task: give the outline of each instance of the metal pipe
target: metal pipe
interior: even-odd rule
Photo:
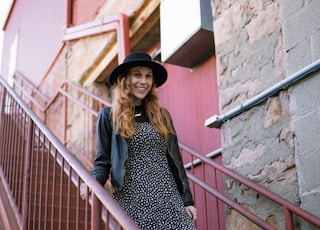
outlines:
[[[270,97],[300,80],[306,77],[320,68],[320,58],[318,60],[307,66],[302,69],[294,74],[283,80],[266,90],[257,95],[243,103],[233,109],[222,115],[215,115],[207,119],[206,120],[204,126],[211,128],[220,128],[222,124],[226,121],[231,119],[245,111],[246,111],[268,99]]]
[[[198,165],[201,164],[202,161],[200,159],[196,159],[191,162],[184,165],[184,168],[188,170],[189,169],[193,166],[193,167]],[[221,155],[222,149],[220,148],[218,149],[214,150],[216,151],[210,152],[210,153],[206,155],[206,157],[211,158],[213,158],[219,155]],[[181,144],[179,143],[180,147],[183,149],[183,145],[181,142]]]

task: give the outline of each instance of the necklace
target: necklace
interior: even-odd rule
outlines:
[[[143,110],[143,106],[141,105],[139,106],[135,106],[134,111],[134,115],[135,117],[139,117],[142,116]]]

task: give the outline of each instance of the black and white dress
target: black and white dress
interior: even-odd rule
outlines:
[[[184,230],[195,229],[191,219],[187,213],[179,193],[171,171],[169,167],[166,155],[168,144],[167,140],[159,135],[152,125],[147,121],[143,120],[136,123],[136,132],[131,140],[127,140],[128,146],[128,158],[125,163],[125,173],[122,190],[113,192],[113,197],[117,202],[138,225],[142,230]]]

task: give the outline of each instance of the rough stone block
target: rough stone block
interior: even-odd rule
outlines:
[[[287,17],[291,15],[300,9],[303,5],[304,1],[302,0],[293,0],[289,1],[285,0],[280,0],[278,1],[280,6],[279,15],[281,21],[284,21]]]
[[[320,93],[320,73],[316,73],[308,77],[305,81],[301,82],[296,86],[293,88],[291,96],[290,95],[291,101],[291,108],[294,108],[294,112],[296,116],[304,116],[307,114],[320,108],[320,99],[319,101]]]
[[[313,61],[318,60],[320,57],[320,29],[318,32],[313,35],[310,39],[310,40],[311,57]]]
[[[320,204],[320,188],[317,188],[317,189],[309,193],[305,194],[301,196],[301,207],[319,218],[320,218],[320,208],[319,210]],[[301,224],[301,229],[306,229],[311,230],[320,229],[302,220],[300,220]]]
[[[315,188],[320,186],[319,176],[320,174],[320,152],[319,133],[320,127],[319,112],[315,111],[295,121],[296,148],[296,159],[298,178],[299,183],[300,187],[300,193],[308,192]]]
[[[320,13],[319,15],[320,9],[320,5],[318,1],[311,1],[309,4],[302,8],[286,20],[283,25],[283,33],[285,49],[287,51],[291,49],[301,42],[307,38],[311,37],[315,32],[319,30],[320,26]]]

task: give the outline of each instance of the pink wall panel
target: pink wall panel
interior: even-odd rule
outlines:
[[[17,1],[15,4],[7,25],[5,29],[4,52],[3,58],[7,61],[4,62],[3,71],[4,75],[7,75],[9,66],[10,50],[11,45],[16,35],[18,34],[18,50],[17,69],[31,80],[36,85],[38,85],[49,69],[63,44],[62,42],[62,38],[65,26],[66,16],[66,0],[30,0],[28,1]]]

